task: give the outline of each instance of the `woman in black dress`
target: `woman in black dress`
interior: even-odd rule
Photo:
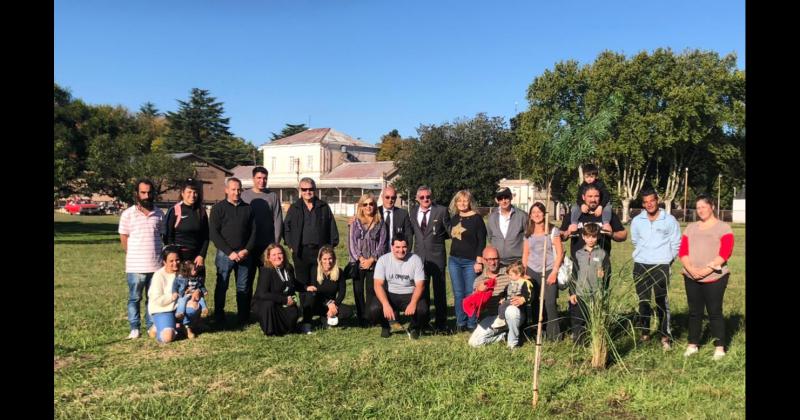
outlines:
[[[283,335],[295,329],[299,314],[295,292],[304,288],[295,278],[293,267],[287,262],[285,252],[282,246],[274,243],[269,245],[262,256],[265,270],[260,270],[258,283],[252,300],[251,311],[265,335]]]
[[[303,316],[304,322],[311,320],[314,315],[318,315],[327,325],[334,326],[341,320],[348,319],[352,314],[352,310],[349,306],[342,303],[346,293],[346,281],[342,270],[338,266],[334,249],[330,245],[325,245],[320,249],[317,260],[317,271],[315,279],[306,288],[307,293],[303,305]],[[310,325],[304,325],[302,331],[306,332],[310,331]]]

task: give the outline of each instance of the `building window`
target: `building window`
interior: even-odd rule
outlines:
[[[313,157],[312,155],[308,155],[307,158],[307,170],[309,171],[313,170]]]
[[[271,171],[274,172],[275,172],[276,168],[276,157],[273,156],[271,159]]]
[[[294,172],[295,170],[295,160],[294,156],[290,156],[289,159],[289,172]]]

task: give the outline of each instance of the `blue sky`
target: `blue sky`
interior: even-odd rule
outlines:
[[[123,2],[55,0],[54,7],[54,81],[90,104],[122,105],[133,111],[149,100],[162,112],[177,110],[177,99],[186,100],[192,87],[206,89],[223,104],[232,133],[260,146],[287,123],[310,123],[312,128],[331,127],[370,143],[377,143],[382,135],[396,128],[404,136],[415,136],[419,124],[438,124],[482,112],[507,119],[527,108],[526,91],[533,79],[559,61],[573,59],[590,64],[603,49],[630,55],[659,48],[713,50],[723,55],[736,52],[739,69],[745,69],[745,1],[407,1],[182,1],[137,1]]]

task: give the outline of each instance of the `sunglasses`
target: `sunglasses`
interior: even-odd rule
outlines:
[[[500,201],[507,200],[511,200],[511,197],[509,196],[500,196],[502,197],[497,197],[497,200]]]
[[[419,196],[418,199],[421,200],[429,200],[431,197],[431,195],[427,195],[425,196]]]
[[[302,192],[309,192],[309,191],[313,192],[314,190],[314,188],[300,188]]]
[[[369,206],[374,206],[377,204],[373,202],[366,202],[368,203],[364,203],[360,206],[364,207]]]
[[[384,196],[385,199],[394,200],[398,197],[396,195],[394,196]]]

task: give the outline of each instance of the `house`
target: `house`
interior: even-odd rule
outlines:
[[[737,223],[745,223],[746,216],[745,207],[745,186],[740,191],[736,192],[735,190],[732,209],[732,222]]]
[[[216,203],[225,199],[225,193],[224,191],[226,178],[232,176],[234,172],[191,153],[172,153],[173,158],[180,160],[186,160],[190,162],[195,170],[194,178],[203,184],[203,203],[208,205]],[[172,189],[160,195],[159,201],[162,202],[174,203],[180,200],[180,191],[177,189]]]
[[[314,179],[318,188],[318,197],[328,202],[335,214],[352,215],[358,198],[363,194],[369,192],[379,195],[381,189],[397,177],[397,170],[393,161],[378,162],[376,156],[379,148],[363,142],[331,128],[316,128],[263,144],[258,149],[263,153],[264,167],[269,171],[268,188],[277,193],[285,208],[299,198],[298,187],[300,179],[306,177]]]
[[[512,204],[519,209],[527,212],[533,203],[539,201],[546,204],[546,192],[538,189],[534,185],[530,180],[522,179],[507,179],[503,178],[498,183],[499,187],[508,187],[512,192]],[[552,198],[551,193],[550,204],[547,210],[550,215],[555,215],[555,220],[561,220],[560,213],[555,211],[558,204]]]

